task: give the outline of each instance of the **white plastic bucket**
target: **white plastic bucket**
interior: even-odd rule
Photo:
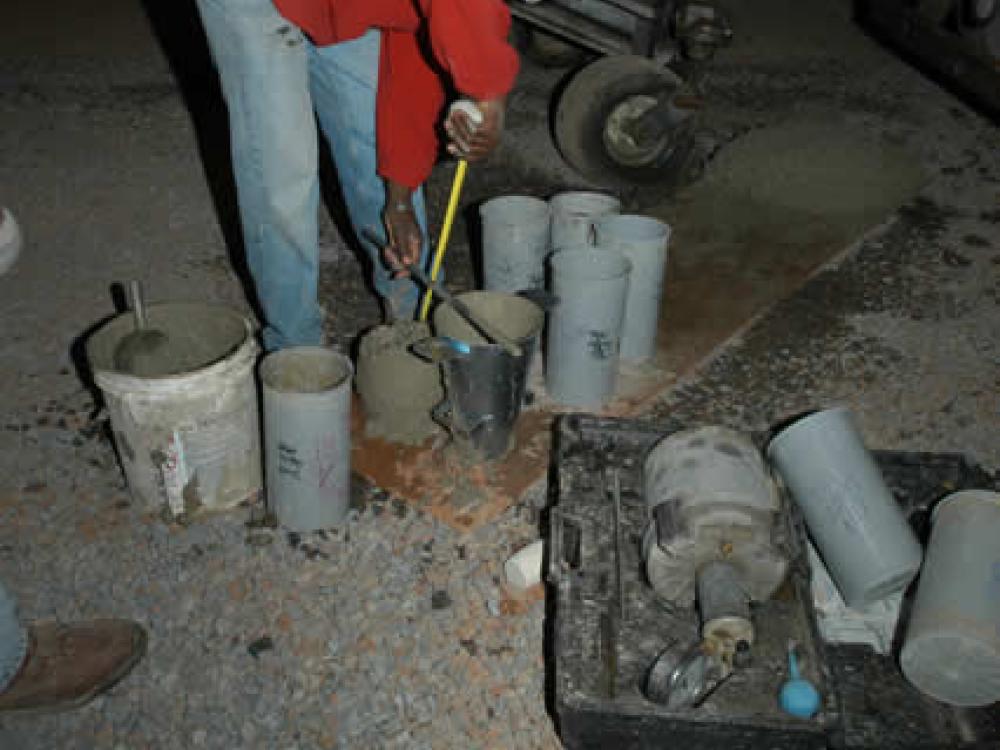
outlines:
[[[619,213],[621,209],[621,202],[613,196],[598,192],[578,191],[568,191],[557,194],[550,199],[552,217],[551,244],[554,251],[583,248],[592,245],[596,221],[602,216]]]
[[[169,347],[181,351],[186,371],[164,377],[142,378],[114,370],[114,356],[119,343],[135,329],[132,313],[116,316],[91,337],[86,347],[96,382],[104,394],[117,449],[131,493],[137,502],[153,510],[165,506],[176,515],[186,511],[226,509],[254,497],[261,491],[261,477],[258,405],[253,369],[258,352],[250,322],[243,315],[225,307],[193,303],[173,303],[148,306],[149,326],[166,334]]]
[[[656,351],[658,325],[667,256],[667,248],[671,233],[670,226],[654,218],[636,215],[608,215],[598,220],[596,226],[597,247],[614,249],[622,252],[632,264],[622,337],[621,356],[624,360],[641,361],[652,358]]]
[[[940,701],[959,706],[984,706],[1000,700],[1000,493],[974,490],[957,492],[942,500],[934,509],[931,535],[900,659],[903,672],[909,681],[923,692]]]
[[[629,279],[629,261],[616,250],[565,250],[552,255],[553,292],[560,302],[550,314],[546,351],[546,388],[550,396],[559,403],[577,407],[599,407],[613,398],[617,383],[621,334]]]
[[[922,550],[902,511],[885,482],[846,409],[836,408],[811,414],[798,420],[775,436],[767,446],[767,455],[802,510],[817,548],[849,607],[861,608],[906,588],[920,568]]]
[[[294,531],[310,531],[335,526],[346,517],[350,500],[350,428],[352,365],[347,357],[326,348],[305,346],[289,348],[269,354],[261,364],[260,373],[264,394],[265,452],[268,503],[283,526]]]
[[[483,284],[485,290],[514,293],[527,289],[541,289],[545,287],[544,261],[549,249],[551,216],[548,203],[538,198],[520,195],[500,196],[481,205],[483,256]]]

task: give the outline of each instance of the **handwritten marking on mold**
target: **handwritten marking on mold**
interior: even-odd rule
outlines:
[[[297,480],[301,480],[302,462],[298,455],[298,449],[285,443],[281,442],[278,446],[278,473],[284,476],[288,476]]]
[[[611,358],[616,353],[617,341],[606,332],[597,330],[591,330],[588,334],[588,339],[587,343],[591,356],[597,359],[604,360]]]
[[[318,488],[325,488],[332,472],[338,466],[337,445],[337,439],[332,435],[325,435],[315,449],[315,456],[318,479]]]

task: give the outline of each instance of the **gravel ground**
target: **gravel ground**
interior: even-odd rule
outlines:
[[[139,35],[140,44],[76,41],[83,49],[45,57],[44,47],[66,40],[31,34],[0,63],[0,198],[22,216],[31,244],[17,271],[0,280],[0,539],[0,576],[18,596],[27,618],[134,617],[150,629],[150,653],[129,678],[84,709],[66,715],[1,721],[0,746],[15,748],[105,748],[558,747],[544,699],[543,602],[512,605],[498,585],[502,559],[538,534],[534,515],[522,506],[478,534],[462,537],[373,488],[357,486],[351,521],[334,533],[299,536],[247,525],[248,509],[180,528],[131,503],[87,389],[77,376],[80,334],[111,311],[108,284],[141,273],[154,280],[153,298],[211,298],[248,309],[226,255],[231,233],[207,110],[195,108],[196,133],[166,64],[135,20],[105,27],[110,35]],[[873,446],[967,451],[993,469],[1000,463],[995,437],[1000,288],[999,149],[996,129],[865,37],[850,22],[847,3],[764,1],[735,23],[743,36],[710,77],[709,133],[717,145],[799,113],[836,112],[918,155],[931,179],[920,198],[776,309],[665,398],[656,413],[759,429],[801,409],[838,401],[854,407]],[[562,72],[528,67],[511,101],[511,136],[496,162],[471,171],[467,200],[515,189],[542,194],[579,182],[559,164],[547,136],[545,97]],[[329,221],[324,226],[324,295],[331,311],[330,334],[344,344],[379,317],[350,252]],[[462,232],[449,259],[450,280],[459,287],[472,281]],[[442,168],[428,187],[433,216],[440,215],[451,173]],[[207,80],[204,69],[184,68],[182,80]],[[129,16],[124,3],[113,2],[101,12]]]

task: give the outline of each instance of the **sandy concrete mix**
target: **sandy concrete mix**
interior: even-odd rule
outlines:
[[[151,298],[206,299],[247,308],[227,256],[233,205],[226,197],[219,118],[209,71],[186,46],[179,89],[137,5],[106,3],[99,23],[83,5],[64,0],[64,25],[16,0],[18,24],[0,26],[0,200],[21,215],[30,242],[23,260],[0,286],[0,576],[14,590],[28,618],[70,618],[109,614],[136,617],[150,629],[150,653],[130,678],[83,710],[60,716],[1,721],[0,745],[25,748],[553,747],[557,741],[544,703],[543,605],[509,606],[498,585],[503,557],[535,537],[534,514],[522,506],[479,534],[462,538],[372,488],[356,488],[356,516],[339,532],[305,537],[247,527],[233,514],[185,528],[165,526],[129,501],[71,356],[81,333],[111,310],[108,284],[134,275],[148,278]],[[708,133],[717,146],[799,113],[836,112],[874,136],[901,144],[919,158],[930,181],[921,198],[728,348],[659,407],[689,419],[759,427],[803,408],[837,400],[854,407],[871,442],[886,447],[965,450],[992,468],[1000,463],[995,439],[1000,255],[998,134],[994,127],[862,35],[850,22],[848,3],[763,1],[735,21],[742,35],[709,79]],[[581,183],[559,165],[546,132],[546,94],[562,73],[528,68],[511,100],[511,138],[497,160],[470,175],[469,200],[511,189],[541,194]],[[328,221],[324,226],[324,289],[332,333],[344,342],[378,318],[349,251]],[[472,275],[461,231],[448,266],[454,284],[467,285]],[[160,30],[168,42],[190,31],[189,6],[180,2]],[[429,186],[433,215],[439,215],[450,173],[442,168]]]

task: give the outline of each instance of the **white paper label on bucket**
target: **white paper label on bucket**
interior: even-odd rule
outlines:
[[[184,448],[179,432],[175,430],[170,441],[167,446],[161,468],[164,491],[168,507],[174,515],[179,515],[184,512],[184,489],[189,480],[187,465]]]

